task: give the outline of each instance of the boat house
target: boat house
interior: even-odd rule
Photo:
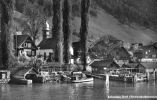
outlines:
[[[95,61],[88,66],[91,66],[92,68],[92,72],[95,74],[104,74],[105,69],[106,70],[108,71],[112,70],[116,70],[120,68],[120,67],[117,63],[112,60],[101,60],[99,61]]]
[[[134,74],[139,73],[141,73],[146,74],[147,78],[147,80],[152,80],[157,79],[157,63],[155,62],[140,62],[138,63],[130,63],[126,65],[123,65],[122,68],[123,69],[130,72]]]
[[[157,63],[155,62],[144,62],[140,64],[145,68],[146,75],[147,73],[147,78],[148,80],[152,80],[157,79]]]

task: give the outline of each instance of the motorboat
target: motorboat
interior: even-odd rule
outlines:
[[[70,78],[71,78],[71,82],[74,83],[79,83],[86,82],[90,82],[94,80],[93,77],[87,77],[84,73],[80,72],[72,72],[72,74]]]

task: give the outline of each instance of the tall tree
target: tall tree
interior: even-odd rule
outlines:
[[[1,37],[1,3],[0,6],[0,70],[3,65],[2,60],[2,46],[1,42],[2,44]]]
[[[12,25],[13,21],[13,15],[14,11],[13,13],[14,5],[14,0],[0,0],[1,8],[1,15],[2,13],[1,18],[1,40],[0,38],[1,42],[0,40],[1,48],[0,47],[1,51],[0,49],[1,53],[1,58],[0,60],[3,62],[1,63],[5,69],[8,67],[10,67],[12,65],[14,56],[13,43],[13,32],[12,28],[13,24]]]
[[[24,22],[20,24],[24,27],[23,33],[29,33],[29,34],[32,38],[34,42],[38,39],[39,34],[41,31],[44,25],[45,25],[46,17],[43,13],[43,10],[41,6],[40,6],[36,3],[30,3],[28,1],[24,8],[24,13],[26,17],[26,21],[22,21]]]
[[[71,56],[70,49],[72,45],[71,37],[72,35],[70,27],[71,25],[71,20],[70,22],[71,18],[71,1],[69,0],[64,0],[64,3],[63,7],[64,5],[63,10],[63,28],[64,42],[64,60],[66,64],[70,64],[69,63]]]
[[[87,47],[88,49],[87,44],[88,30],[89,15],[90,1],[91,0],[81,0],[81,22],[80,35],[81,39],[80,40],[80,45],[82,53],[82,59],[84,67],[83,69],[85,72],[86,68],[86,62],[87,50],[88,52]]]
[[[61,9],[61,0],[53,0],[53,21],[52,19],[53,23],[52,33],[54,33],[52,35],[55,40],[56,38],[57,46],[56,44],[55,55],[55,61],[62,63],[63,63],[63,43],[62,45],[63,41],[63,37],[61,27],[62,27],[61,20],[61,13],[62,15],[61,11],[62,7]]]

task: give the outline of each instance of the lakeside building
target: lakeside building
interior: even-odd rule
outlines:
[[[144,68],[147,75],[147,79],[150,80],[152,80],[157,79],[157,62],[145,62],[141,63],[141,64]]]
[[[137,73],[141,73],[146,74],[147,78],[147,80],[152,80],[157,79],[157,62],[141,62],[137,63],[129,63],[126,65],[124,64],[122,68],[125,69],[125,70],[135,74]]]
[[[38,49],[37,54],[38,56],[42,56],[44,60],[49,61],[47,62],[52,62],[52,61],[54,58],[54,50],[56,47],[56,43],[58,42],[54,39],[53,39],[51,34],[50,33],[50,27],[47,21],[45,24],[45,27],[43,28],[42,41],[37,45]]]
[[[116,70],[120,68],[120,67],[117,63],[112,60],[97,60],[95,61],[88,66],[91,66],[92,68],[92,72],[95,74],[104,74],[104,70]]]
[[[32,57],[36,56],[36,53],[37,47],[30,36],[28,35],[14,35],[14,41],[15,55],[18,57],[24,55],[28,57]]]
[[[133,54],[134,60],[138,61],[139,62],[157,62],[157,46],[156,48],[154,44],[150,44],[150,45],[143,46],[139,49],[134,52]]]
[[[48,23],[46,21],[46,24],[44,28],[43,29],[43,36],[42,36],[43,38],[41,42],[39,43],[37,47],[38,47],[37,55],[41,56],[42,57],[43,57],[46,62],[53,62],[54,60],[54,55],[55,57],[54,50],[56,49],[57,45],[57,40],[51,36],[53,35],[51,34],[50,33],[50,27]],[[73,45],[71,45],[70,50],[71,58],[69,62],[72,64],[74,64],[74,49]],[[74,35],[72,35],[72,43],[78,41],[79,41],[78,37]]]
[[[120,66],[122,66],[124,64],[128,64],[131,58],[130,59],[130,55],[127,50],[123,47],[117,47],[113,49],[110,53],[113,57],[114,61]]]
[[[131,46],[130,50],[131,49],[134,51],[138,50],[144,45],[141,43],[132,43]]]
[[[142,49],[143,58],[142,56],[141,62],[157,62],[157,48],[153,45],[148,45],[144,46],[140,49]]]
[[[20,69],[16,72],[15,71],[13,75],[11,75],[15,78],[22,79],[28,79],[28,76],[26,75],[30,74],[31,74],[31,75],[36,77],[38,73],[39,75],[39,73],[35,68],[29,67],[24,67]]]

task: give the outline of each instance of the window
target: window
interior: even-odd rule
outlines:
[[[31,57],[29,56],[31,56],[31,51],[27,51],[27,56]]]
[[[152,58],[156,58],[156,54],[154,54],[153,53]]]
[[[23,47],[27,47],[27,43],[25,43],[24,42]]]
[[[147,55],[148,53],[146,50],[145,54]]]
[[[30,49],[31,47],[31,43],[29,43],[27,44]]]
[[[32,51],[32,56],[35,56],[35,51]]]

